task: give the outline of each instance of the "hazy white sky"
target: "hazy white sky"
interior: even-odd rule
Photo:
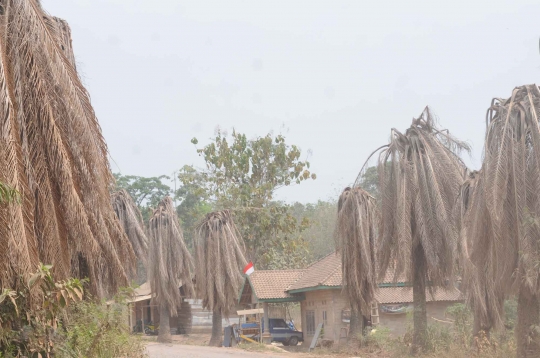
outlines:
[[[206,144],[217,126],[229,130],[234,128],[253,137],[273,131],[286,133],[289,142],[300,146],[304,153],[311,152],[310,162],[319,179],[280,191],[279,197],[288,201],[310,202],[331,197],[354,180],[362,164],[373,149],[387,142],[391,127],[404,131],[427,104],[439,115],[441,125],[474,146],[474,156],[468,163],[479,166],[485,128],[485,112],[493,97],[508,97],[515,86],[538,82],[540,73],[539,35],[540,1],[453,1],[444,3],[436,1],[298,1],[58,0],[42,0],[43,7],[53,15],[66,19],[71,25],[78,68],[90,93],[112,157],[113,171],[142,176],[169,175],[185,164],[203,165],[189,139],[198,137],[200,145]]]

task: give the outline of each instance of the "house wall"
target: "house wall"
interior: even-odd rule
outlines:
[[[391,334],[395,336],[401,336],[405,334],[409,325],[412,325],[412,317],[407,320],[407,314],[383,314],[379,308],[380,325],[389,329]],[[445,314],[448,307],[456,303],[457,302],[451,302],[441,301],[439,302],[427,302],[426,309],[427,310],[428,324],[433,324],[437,322],[444,324],[449,324],[443,321],[448,321]]]
[[[300,306],[302,321],[302,329],[304,333],[304,344],[309,345],[313,337],[313,333],[307,331],[307,320],[306,315],[307,311],[314,311],[315,323],[315,329],[323,320],[323,311],[327,311],[327,321],[324,326],[324,339],[334,340],[338,344],[340,335],[344,336],[348,333],[349,323],[342,322],[342,311],[351,309],[349,303],[342,293],[341,289],[329,290],[321,290],[309,291],[305,293],[305,300],[301,302]],[[391,334],[395,336],[400,336],[405,334],[408,325],[413,323],[407,319],[407,314],[384,314],[379,312],[379,326],[385,327],[389,329]],[[437,322],[436,320],[443,321],[448,321],[445,315],[446,309],[457,302],[428,302],[427,307],[428,325]],[[342,332],[341,328],[347,328]],[[448,324],[444,322],[440,324]]]
[[[308,311],[314,311],[315,324],[314,326],[315,330],[319,324],[323,321],[323,312],[326,312],[326,321],[324,327],[324,339],[329,339],[338,342],[342,327],[347,329],[348,323],[342,322],[342,310],[348,309],[348,302],[341,293],[341,289],[326,289],[322,290],[309,291],[305,293],[305,300],[301,302],[301,307],[302,327],[304,335],[304,344],[310,344],[314,334],[308,331],[306,315]],[[345,332],[343,332],[342,336],[345,336]]]

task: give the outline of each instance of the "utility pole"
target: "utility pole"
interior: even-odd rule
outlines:
[[[174,194],[173,198],[175,207],[175,209],[177,205],[176,198],[177,187],[176,183],[177,175],[178,171],[174,171],[173,173],[174,183]]]

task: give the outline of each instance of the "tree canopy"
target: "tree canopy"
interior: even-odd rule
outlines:
[[[315,179],[316,175],[309,170],[309,161],[301,159],[301,151],[297,146],[287,144],[284,135],[268,135],[248,140],[246,135],[234,131],[230,137],[218,130],[210,143],[197,151],[205,161],[206,169],[200,170],[198,174],[190,169],[182,173],[179,177],[183,187],[189,188],[196,184],[198,196],[209,201],[216,209],[231,209],[234,213],[235,221],[247,247],[247,255],[262,268],[279,268],[303,265],[306,261],[306,243],[299,233],[307,226],[305,222],[294,217],[291,205],[276,200],[275,195],[277,190],[286,186],[301,184],[304,180]],[[198,140],[194,138],[191,143],[198,144]]]
[[[130,175],[123,175],[119,173],[114,174],[117,189],[124,189],[129,193],[140,210],[145,220],[148,221],[152,212],[152,208],[155,208],[163,198],[172,194],[171,188],[162,182],[165,180],[169,180],[170,177],[163,175],[156,177],[146,177]]]

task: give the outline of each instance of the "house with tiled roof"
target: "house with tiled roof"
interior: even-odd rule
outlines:
[[[301,325],[303,329],[306,342],[310,342],[319,323],[324,323],[324,338],[337,342],[348,334],[350,313],[350,305],[342,290],[341,256],[332,253],[302,270],[279,270],[257,271],[247,278],[240,297],[240,304],[253,306],[262,303],[267,307],[271,303],[294,302],[300,302]],[[396,281],[392,272],[388,272],[378,285],[379,289],[376,293],[371,316],[364,318],[373,324],[387,327],[393,335],[404,335],[408,323],[407,314],[412,308],[412,288],[404,278],[399,277]],[[446,321],[445,314],[447,307],[463,300],[461,292],[455,286],[445,290],[441,288],[433,288],[431,292],[427,292],[427,312],[429,321]]]

